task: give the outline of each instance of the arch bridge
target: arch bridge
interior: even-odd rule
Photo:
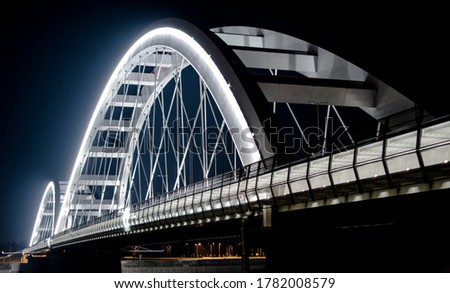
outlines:
[[[418,104],[356,65],[314,44],[283,33],[262,28],[243,26],[216,27],[206,31],[180,19],[169,19],[154,23],[148,32],[133,44],[116,67],[98,100],[81,145],[70,178],[61,184],[50,183],[45,191],[39,209],[27,254],[90,246],[124,246],[135,241],[158,241],[184,230],[191,234],[198,227],[227,231],[226,223],[238,223],[242,231],[247,221],[258,240],[247,242],[273,252],[280,247],[270,241],[270,235],[298,233],[297,226],[311,232],[318,222],[332,223],[334,231],[363,224],[374,228],[381,220],[383,211],[379,209],[371,220],[348,220],[342,211],[360,205],[362,211],[373,208],[382,209],[384,202],[397,207],[424,194],[433,202],[450,187],[449,159],[450,155],[450,122],[447,116],[434,116]],[[396,213],[388,210],[386,217],[391,221]],[[333,215],[340,219],[327,219],[326,211]],[[210,235],[219,236],[220,232],[216,231]],[[352,208],[347,217],[356,212]]]

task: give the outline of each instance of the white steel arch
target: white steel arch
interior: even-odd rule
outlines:
[[[55,185],[51,180],[48,184],[44,192],[39,208],[36,218],[32,234],[29,245],[32,246],[35,244],[48,239],[54,234],[55,222],[55,210],[56,206]]]
[[[257,81],[267,100],[274,103],[310,104],[358,107],[374,118],[379,119],[414,107],[414,103],[402,94],[365,70],[325,49],[309,42],[284,33],[262,28],[245,26],[226,26],[210,29],[231,48],[247,68],[270,70],[271,74],[275,76],[281,71],[295,72],[304,76],[310,83],[297,83],[292,82],[286,83],[269,79]],[[339,86],[335,83],[326,83],[331,80],[349,82]],[[366,86],[355,86],[364,82]],[[321,83],[314,83],[314,81],[321,81]]]
[[[122,209],[137,201],[151,200],[155,194],[181,188],[194,180],[188,173],[194,169],[204,178],[214,174],[213,170],[227,163],[234,170],[237,164],[245,165],[261,160],[261,155],[255,138],[232,90],[235,84],[229,84],[211,56],[192,36],[181,30],[170,26],[154,28],[133,44],[116,67],[103,92],[95,109],[81,145],[65,194],[55,231],[57,233],[86,222],[101,215]],[[193,97],[187,97],[183,89],[196,84]],[[222,161],[218,163],[219,151],[222,151]],[[185,72],[191,73],[187,78]],[[235,87],[242,88],[242,84]]]

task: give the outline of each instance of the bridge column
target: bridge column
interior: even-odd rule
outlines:
[[[253,213],[249,211],[244,214],[244,215],[241,221],[240,234],[241,239],[242,259],[242,272],[246,273],[250,272],[250,268],[249,251],[248,246],[246,242],[246,238],[249,236],[247,232],[247,222],[249,218]]]

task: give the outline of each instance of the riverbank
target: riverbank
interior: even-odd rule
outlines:
[[[121,261],[122,273],[238,273],[242,272],[242,261],[240,257],[215,257],[209,258],[163,258],[141,259],[125,259]],[[250,258],[250,271],[255,272],[260,272],[265,270],[265,257],[256,258]]]

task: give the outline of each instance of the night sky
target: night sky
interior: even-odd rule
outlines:
[[[294,8],[282,1],[273,1],[280,6],[269,5],[249,9],[229,1],[213,2],[205,7],[193,1],[163,1],[108,1],[106,5],[92,1],[61,2],[57,6],[40,1],[40,8],[29,7],[26,3],[15,2],[10,9],[2,8],[0,15],[0,48],[0,196],[1,202],[0,225],[0,243],[7,241],[24,241],[28,243],[42,194],[49,181],[68,180],[85,130],[98,99],[113,70],[124,53],[146,30],[154,21],[169,17],[183,18],[200,26],[213,26],[223,24],[245,24],[283,30],[327,49],[353,62],[436,113],[449,112],[438,102],[449,98],[439,74],[440,69],[446,69],[448,52],[444,48],[443,42],[449,33],[444,28],[443,8],[405,7],[400,10],[389,6],[331,7],[304,5],[299,0],[299,8]]]

